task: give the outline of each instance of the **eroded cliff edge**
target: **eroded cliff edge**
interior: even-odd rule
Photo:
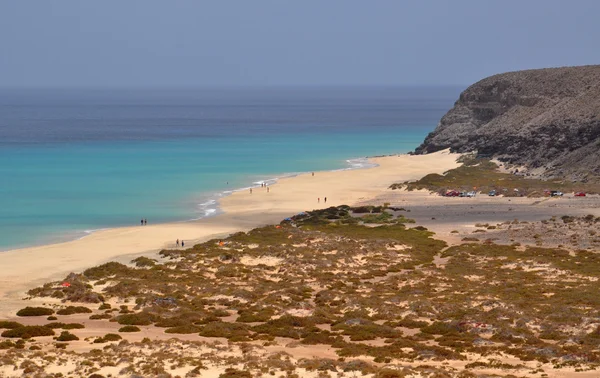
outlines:
[[[553,68],[519,71],[500,74],[486,78],[470,86],[462,93],[452,109],[443,117],[437,127],[416,150],[418,154],[428,153],[448,148],[456,152],[476,151],[481,155],[495,157],[503,161],[526,166],[546,177],[561,177],[579,181],[598,180],[600,176],[600,65],[588,66]]]

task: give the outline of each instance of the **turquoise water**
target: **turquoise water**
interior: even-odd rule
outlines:
[[[257,105],[248,106],[249,99],[236,100],[206,119],[197,115],[197,105],[189,104],[179,110],[171,102],[160,112],[156,110],[156,99],[151,101],[139,94],[134,104],[108,103],[84,103],[69,96],[61,100],[19,98],[17,104],[9,94],[1,95],[0,119],[2,123],[0,149],[0,250],[61,241],[77,238],[97,229],[138,224],[141,218],[146,218],[150,224],[195,219],[219,213],[215,200],[230,191],[255,185],[262,181],[302,172],[362,167],[361,157],[407,152],[415,148],[434,127],[447,102],[451,104],[453,93],[441,98],[427,99],[420,101],[433,108],[428,111],[397,110],[392,100],[375,102],[370,96],[362,100],[371,105],[357,111],[356,104],[361,98],[358,94],[350,100],[333,95],[321,101],[313,101],[310,93],[281,96],[289,108],[282,109],[282,100],[272,96]],[[399,112],[411,112],[412,122],[393,121]],[[227,101],[221,99],[206,106],[203,113]],[[244,108],[247,113],[231,118],[231,114]],[[84,133],[81,129],[94,131],[93,137]],[[301,103],[301,112],[294,108]]]

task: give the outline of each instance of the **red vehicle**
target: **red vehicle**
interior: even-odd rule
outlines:
[[[579,197],[585,197],[586,195],[586,193],[584,192],[576,192],[574,195],[574,196]]]
[[[460,192],[459,192],[455,190],[450,190],[445,193],[444,196],[451,197],[456,197],[460,196]]]

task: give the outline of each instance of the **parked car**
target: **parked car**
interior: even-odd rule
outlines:
[[[466,193],[466,197],[474,197],[476,196],[476,192],[474,191],[470,191]]]
[[[585,197],[586,195],[586,193],[584,192],[576,192],[574,195],[574,196],[579,197]]]
[[[496,190],[491,190],[488,194],[488,196],[496,196]]]
[[[550,191],[550,195],[553,197],[563,196],[563,193],[560,191]]]
[[[454,190],[449,190],[451,191],[447,191],[444,195],[444,196],[451,197],[456,197],[460,195],[460,193],[458,191]]]

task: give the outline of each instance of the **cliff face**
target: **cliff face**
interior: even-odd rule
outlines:
[[[477,151],[481,155],[496,157],[503,161],[540,169],[544,177],[562,177],[574,180],[597,180],[600,176],[600,65],[592,66],[570,67],[520,71],[491,76],[472,85],[463,92],[453,108],[443,117],[437,127],[415,151],[419,154],[433,152],[450,147],[452,151],[461,152]]]

